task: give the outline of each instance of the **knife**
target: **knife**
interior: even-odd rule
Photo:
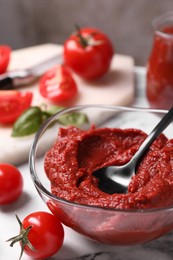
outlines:
[[[7,90],[20,88],[22,86],[27,85],[31,83],[46,72],[46,71],[50,69],[55,65],[64,63],[63,62],[63,58],[62,54],[57,54],[46,60],[29,68],[25,69],[9,71],[1,75],[0,76],[0,90]]]

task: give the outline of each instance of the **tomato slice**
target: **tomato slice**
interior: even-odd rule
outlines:
[[[5,91],[0,91],[0,123],[14,123],[19,116],[31,105],[33,94],[30,92],[26,92],[24,93],[19,91],[11,90],[12,91],[7,90]]]
[[[78,92],[76,83],[71,74],[68,68],[62,65],[58,65],[47,72],[43,75],[40,81],[39,90],[41,95],[51,101],[55,103],[62,102],[70,99],[76,96],[77,92]]]
[[[9,46],[5,45],[0,45],[0,74],[2,74],[6,71],[9,64],[10,59],[11,49]]]

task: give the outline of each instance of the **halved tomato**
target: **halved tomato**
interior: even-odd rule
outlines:
[[[0,45],[0,74],[2,74],[6,71],[9,64],[10,59],[11,49],[9,46],[5,45]]]
[[[6,124],[9,123],[14,123],[17,119],[26,109],[30,107],[32,100],[33,94],[30,92],[22,92],[14,90],[3,90],[5,91],[0,91],[0,123]]]
[[[43,75],[40,81],[39,90],[41,95],[51,101],[55,103],[57,103],[65,101],[70,99],[76,96],[77,92],[78,92],[76,83],[71,73],[67,67],[63,65],[59,65],[51,69]]]

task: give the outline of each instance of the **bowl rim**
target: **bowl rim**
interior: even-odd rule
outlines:
[[[148,108],[138,107],[118,106],[99,104],[90,104],[88,105],[81,105],[73,106],[66,108],[65,108],[60,111],[56,113],[45,121],[40,127],[36,133],[33,141],[30,148],[29,155],[28,163],[29,163],[30,174],[36,188],[37,189],[43,193],[48,198],[53,200],[70,206],[84,208],[86,211],[86,209],[93,210],[100,210],[113,212],[120,213],[148,214],[156,212],[167,211],[169,211],[173,209],[173,205],[171,206],[164,207],[160,208],[142,209],[127,209],[107,208],[99,206],[89,205],[72,202],[54,195],[45,188],[42,184],[37,175],[35,167],[35,152],[37,147],[37,143],[39,139],[44,133],[47,128],[52,122],[52,121],[60,115],[77,109],[96,108],[102,108],[128,112],[139,112],[154,113],[165,114],[169,110],[161,109]]]

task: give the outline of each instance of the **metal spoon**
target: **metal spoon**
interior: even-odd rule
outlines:
[[[173,107],[172,107],[161,120],[147,137],[143,142],[142,144],[135,154],[127,164],[120,166],[110,166],[102,168],[99,169],[93,172],[93,175],[97,177],[99,180],[99,187],[101,190],[110,194],[117,193],[126,193],[132,176],[136,173],[136,168],[137,164],[141,159],[144,154],[149,147],[162,131],[172,122],[173,118]]]

